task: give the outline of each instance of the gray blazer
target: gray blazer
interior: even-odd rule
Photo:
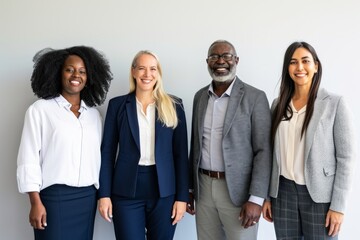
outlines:
[[[352,175],[355,162],[355,152],[354,131],[349,111],[342,97],[328,93],[325,89],[320,89],[314,105],[314,112],[305,134],[305,180],[307,188],[313,201],[319,203],[330,203],[330,209],[339,212],[344,212],[346,203],[350,188]],[[270,196],[276,198],[278,194],[280,167],[280,154],[279,137],[276,133],[274,144],[273,163],[270,190]],[[277,100],[273,101],[272,110],[276,105]]]
[[[269,105],[265,93],[243,82],[238,78],[236,78],[231,92],[224,122],[222,146],[227,186],[229,191],[231,199],[235,206],[240,206],[246,202],[250,195],[266,198],[269,186],[271,167],[271,156],[270,137],[271,117]],[[209,96],[208,91],[209,85],[198,91],[195,95],[193,105],[192,130],[190,155],[191,167],[191,173],[190,184],[194,191],[195,200],[198,200],[199,192],[199,174],[198,170],[201,157],[202,140],[205,114]]]

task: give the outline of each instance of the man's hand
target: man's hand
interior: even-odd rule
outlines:
[[[187,212],[192,215],[196,214],[195,213],[194,200],[194,198],[193,193],[189,193],[189,202],[187,203],[186,212]]]
[[[251,226],[253,226],[258,223],[259,219],[261,214],[262,206],[259,205],[255,203],[248,201],[243,205],[240,213],[239,220],[241,221],[241,225],[245,228],[247,228]]]

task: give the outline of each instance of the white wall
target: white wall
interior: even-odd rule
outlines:
[[[29,79],[32,71],[32,57],[39,50],[46,47],[61,48],[77,45],[89,45],[103,51],[110,61],[114,77],[106,103],[98,109],[104,114],[109,99],[117,95],[124,94],[128,91],[128,71],[131,60],[137,51],[143,49],[151,49],[159,55],[164,71],[165,88],[169,92],[179,96],[184,100],[188,123],[190,127],[193,94],[201,87],[210,82],[205,59],[209,45],[216,39],[227,39],[236,46],[240,59],[237,73],[244,81],[266,91],[270,103],[277,94],[278,84],[284,51],[291,42],[304,39],[315,47],[323,64],[324,73],[322,86],[347,97],[353,111],[356,123],[360,123],[360,109],[357,103],[360,65],[359,56],[360,31],[357,26],[360,21],[359,4],[356,0],[305,0],[301,1],[285,0],[261,1],[225,0],[221,1],[207,0],[155,0],[151,1],[141,0],[126,1],[122,0],[87,0],[69,1],[33,0],[29,1],[13,0],[0,0],[0,107],[2,111],[0,121],[1,142],[0,147],[1,158],[0,165],[0,238],[8,240],[32,239],[32,230],[28,222],[29,201],[27,196],[18,194],[15,175],[17,153],[25,110],[36,99],[31,91]],[[342,228],[341,237],[347,240],[356,239],[358,232],[354,227],[360,213],[358,201],[360,197],[360,174],[356,173],[355,182]],[[196,239],[194,218],[188,214],[178,226],[175,240]],[[94,239],[114,239],[112,227],[97,216]],[[275,240],[272,224],[261,221],[259,232],[259,240]],[[356,134],[360,141],[359,127],[357,125]]]

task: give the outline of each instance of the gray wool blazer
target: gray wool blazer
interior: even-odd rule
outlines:
[[[330,203],[330,209],[339,212],[344,212],[351,185],[351,181],[355,162],[355,145],[353,123],[352,123],[349,110],[342,97],[329,93],[324,89],[320,89],[314,105],[314,112],[305,134],[305,166],[304,170],[306,186],[313,201],[319,203]],[[276,198],[278,193],[280,170],[280,154],[279,137],[276,133],[274,144],[273,163],[270,189],[269,196]],[[274,110],[277,100],[274,100],[272,107]]]
[[[264,92],[244,83],[238,78],[236,78],[231,92],[224,122],[222,146],[225,165],[226,180],[231,199],[235,206],[240,206],[246,202],[250,195],[266,198],[269,186],[271,167],[271,154],[270,137],[271,117],[269,105],[268,101]],[[204,119],[208,101],[208,85],[198,91],[195,95],[193,105],[192,132],[191,137],[190,160],[191,171],[190,184],[194,191],[195,200],[199,200],[199,173],[198,171],[201,158],[201,154]]]

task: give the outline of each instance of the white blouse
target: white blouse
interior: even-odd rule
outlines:
[[[59,97],[47,100],[41,99],[32,104],[26,112],[23,130],[19,149],[17,163],[17,174],[18,188],[21,193],[39,191],[54,184],[63,184],[75,187],[92,186],[99,187],[99,174],[101,158],[100,148],[102,133],[102,119],[97,109],[89,107],[81,100],[80,115],[78,119],[70,109],[71,105],[61,94]]]
[[[297,111],[293,105],[291,100],[290,105],[291,109],[292,107],[293,114],[292,118],[288,121],[281,121],[279,128],[280,162],[280,169],[281,175],[290,180],[294,181],[300,185],[305,185],[304,167],[305,161],[304,157],[305,143],[305,133],[301,139],[301,132],[305,117],[306,110],[306,106]]]
[[[136,98],[137,106],[137,113],[139,128],[140,151],[139,165],[146,166],[155,165],[154,147],[155,149],[155,103],[150,104],[147,106],[146,113],[144,113],[142,104]]]

